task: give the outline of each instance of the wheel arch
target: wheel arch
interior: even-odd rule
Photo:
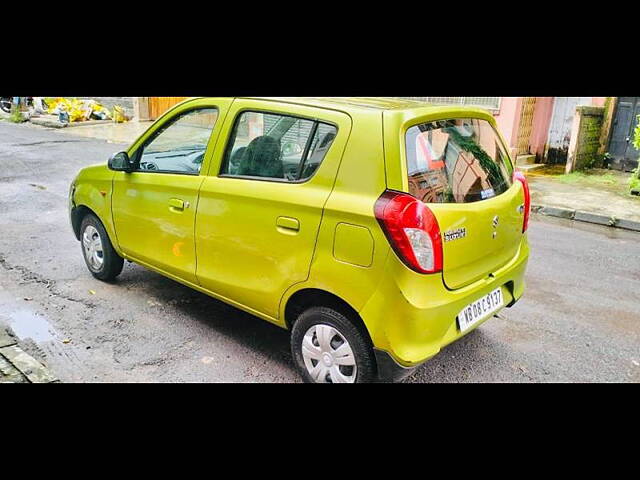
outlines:
[[[111,224],[105,221],[97,211],[84,204],[79,204],[71,209],[71,222],[74,233],[78,241],[80,241],[81,232],[80,231],[83,219],[89,214],[93,214],[102,224],[116,253],[121,256],[123,256],[119,249],[119,245],[116,241],[115,232],[111,230]]]
[[[78,205],[72,209],[71,214],[71,222],[74,233],[78,241],[80,240],[80,230],[82,221],[87,214],[91,214],[95,215],[99,219],[100,219],[99,215],[94,211],[85,205]]]
[[[346,301],[337,295],[328,291],[317,288],[304,288],[292,294],[288,299],[285,306],[284,313],[285,326],[290,331],[295,321],[302,312],[311,307],[318,306],[328,307],[335,309],[346,316],[363,335],[367,340],[370,346],[373,347],[371,336],[363,320],[357,311]]]

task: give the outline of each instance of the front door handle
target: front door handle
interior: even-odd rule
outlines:
[[[182,212],[190,206],[189,202],[186,202],[180,199],[174,198],[173,198],[169,200],[169,208],[171,211],[178,212]]]
[[[276,223],[278,230],[285,231],[282,233],[289,233],[298,232],[300,229],[300,223],[297,219],[290,217],[279,217]]]

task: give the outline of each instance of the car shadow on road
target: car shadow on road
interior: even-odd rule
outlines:
[[[288,331],[257,317],[137,265],[128,267],[116,281],[118,285],[136,293],[142,299],[152,302],[161,300],[166,316],[180,317],[195,323],[193,331],[203,327],[214,330],[216,335],[222,335],[233,342],[277,364],[278,368],[291,372],[292,378],[297,378],[290,351]],[[439,354],[418,368],[404,383],[450,383],[482,381],[482,375],[487,373],[483,367],[493,357],[501,354],[494,349],[495,345],[479,328],[443,350]]]
[[[510,378],[510,372],[503,371],[497,372],[493,367],[497,365],[503,365],[505,353],[492,337],[482,330],[482,326],[450,345],[443,349],[435,356],[416,369],[414,373],[403,382],[408,383],[479,383],[507,381],[517,381],[517,378]]]
[[[166,314],[183,317],[189,321],[197,322],[198,326],[214,329],[216,334],[222,335],[236,343],[266,357],[295,374],[289,347],[289,334],[286,330],[175,281],[137,265],[130,265],[115,282],[119,286],[148,297],[147,301],[152,302],[159,300]]]

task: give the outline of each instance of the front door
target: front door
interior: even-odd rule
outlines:
[[[150,265],[172,275],[193,283],[197,282],[195,275],[196,263],[194,234],[195,218],[199,190],[203,180],[202,169],[207,167],[216,140],[215,127],[221,111],[218,105],[207,105],[201,100],[185,105],[165,119],[154,125],[145,138],[132,148],[130,155],[137,167],[133,173],[118,172],[114,178],[112,209],[117,239],[123,252],[136,261]]]
[[[638,123],[638,115],[640,115],[640,106],[639,97],[620,97],[618,101],[614,122],[612,126],[612,131],[608,151],[611,157],[611,166],[616,169],[626,171],[630,171],[634,169],[638,166],[638,160],[640,156],[640,151],[636,150],[633,144],[634,131]]]
[[[199,284],[224,299],[270,319],[277,319],[281,298],[289,287],[308,278],[324,206],[330,194],[351,127],[351,120],[346,114],[301,106],[293,107],[273,102],[254,100],[236,100],[230,112],[221,138],[229,138],[224,148],[218,148],[210,171],[201,188],[196,227],[198,264],[197,273]]]
[[[555,164],[565,164],[567,160],[574,116],[577,105],[591,105],[591,97],[555,97],[552,117],[550,123],[546,156],[546,163]]]

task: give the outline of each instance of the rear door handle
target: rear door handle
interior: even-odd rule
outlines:
[[[287,231],[291,233],[294,232],[298,232],[300,229],[300,223],[297,219],[290,217],[278,217],[276,224],[278,229]]]
[[[174,198],[173,198],[169,200],[169,209],[172,211],[176,211],[181,212],[188,208],[190,206],[189,202],[186,202],[180,199]]]

